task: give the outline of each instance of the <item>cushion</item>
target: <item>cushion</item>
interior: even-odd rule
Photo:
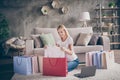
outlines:
[[[34,41],[34,47],[37,48],[43,47],[43,45],[40,38],[40,34],[35,34],[37,35],[31,35],[31,37]]]
[[[57,31],[57,28],[45,28],[35,27],[34,30],[34,34],[40,34],[45,33],[46,34],[51,33],[53,36],[56,42],[57,41],[60,39],[60,38]]]
[[[46,34],[41,34],[40,37],[42,41],[44,46],[47,45],[54,46],[55,45],[55,41],[53,35],[50,33]]]
[[[89,41],[89,45],[96,45],[99,37],[100,37],[100,33],[94,33],[91,38],[90,43]]]
[[[76,28],[77,27],[73,28],[67,28],[68,31],[70,35],[73,39],[74,43],[75,46],[76,42],[78,39],[80,33],[93,33],[92,27],[81,27],[79,26]]]
[[[92,34],[90,33],[80,33],[80,34],[76,43],[76,46],[87,46],[91,38]]]

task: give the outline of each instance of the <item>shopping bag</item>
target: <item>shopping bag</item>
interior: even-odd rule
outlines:
[[[39,63],[38,68],[40,73],[43,73],[43,56],[38,56],[38,65]]]
[[[45,51],[44,56],[45,57],[60,58],[61,58],[65,57],[65,53],[59,48],[61,47],[53,46],[49,46],[43,51]]]
[[[93,55],[97,52],[95,51],[90,51],[92,52],[87,52],[86,55],[86,66],[93,66]]]
[[[96,53],[94,52],[90,52],[89,55],[89,59],[90,65],[88,66],[93,66],[93,55]]]
[[[67,74],[67,62],[66,58],[45,58],[44,56],[43,61],[43,75],[50,76],[66,76]]]
[[[31,56],[32,62],[32,73],[35,74],[33,73],[38,73],[39,72],[38,69],[38,63],[37,56]]]
[[[101,69],[101,56],[102,52],[100,51],[96,52],[93,56],[93,65],[96,66],[97,69]]]
[[[34,45],[32,44],[34,44],[33,40],[26,40],[26,45],[25,54],[28,55],[33,54]]]
[[[24,55],[24,57],[31,57],[31,59],[32,71],[33,75],[35,73],[38,73],[39,72],[38,67],[38,62],[37,55]]]
[[[85,54],[86,66],[89,66],[90,64],[90,63],[89,59],[90,61],[89,57],[89,53],[87,53]]]
[[[32,74],[32,68],[31,61],[31,57],[21,56],[15,56],[13,57],[14,67],[14,72],[17,73],[25,75],[29,75]]]
[[[102,65],[103,70],[104,69],[108,69],[112,67],[113,66],[115,62],[114,57],[114,51],[107,51],[103,53],[101,57]]]

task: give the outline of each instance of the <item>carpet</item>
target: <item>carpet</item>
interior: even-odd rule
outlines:
[[[80,73],[80,69],[78,68],[68,73],[67,77],[63,77],[49,76],[42,76],[42,74],[40,73],[35,74],[26,76],[24,75],[17,74],[15,73],[11,80],[120,80],[120,64],[116,63],[113,63],[115,64],[108,69],[97,69],[96,71],[96,75],[92,77],[82,78],[80,79],[74,76],[75,73]]]

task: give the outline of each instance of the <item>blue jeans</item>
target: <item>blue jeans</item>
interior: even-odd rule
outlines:
[[[79,62],[78,57],[76,60],[70,61],[67,62],[68,66],[68,72],[72,71],[73,70],[78,66]]]

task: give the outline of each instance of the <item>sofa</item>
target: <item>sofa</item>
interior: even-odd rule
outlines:
[[[73,45],[75,53],[77,54],[81,62],[84,62],[85,60],[85,53],[92,51],[108,50],[110,50],[110,41],[108,37],[107,36],[103,36],[99,35],[97,41],[98,42],[94,45],[90,45],[88,44],[84,46],[85,45],[79,46],[81,45],[76,45],[76,42],[78,38],[80,35],[80,33],[89,34],[87,33],[94,34],[93,31],[92,27],[81,27],[79,28],[67,28],[68,31],[70,35],[73,39],[74,43],[74,47]],[[52,33],[53,36],[56,42],[60,39],[59,34],[58,36],[57,29],[55,28],[45,28],[35,27],[33,31],[35,33],[30,35],[34,35],[34,36],[39,34],[46,33]],[[42,47],[34,47],[32,51],[33,54],[35,54],[39,55],[44,56],[44,48]],[[34,40],[34,43],[35,41],[32,37],[32,40]],[[33,45],[35,44],[33,43],[32,43]]]

